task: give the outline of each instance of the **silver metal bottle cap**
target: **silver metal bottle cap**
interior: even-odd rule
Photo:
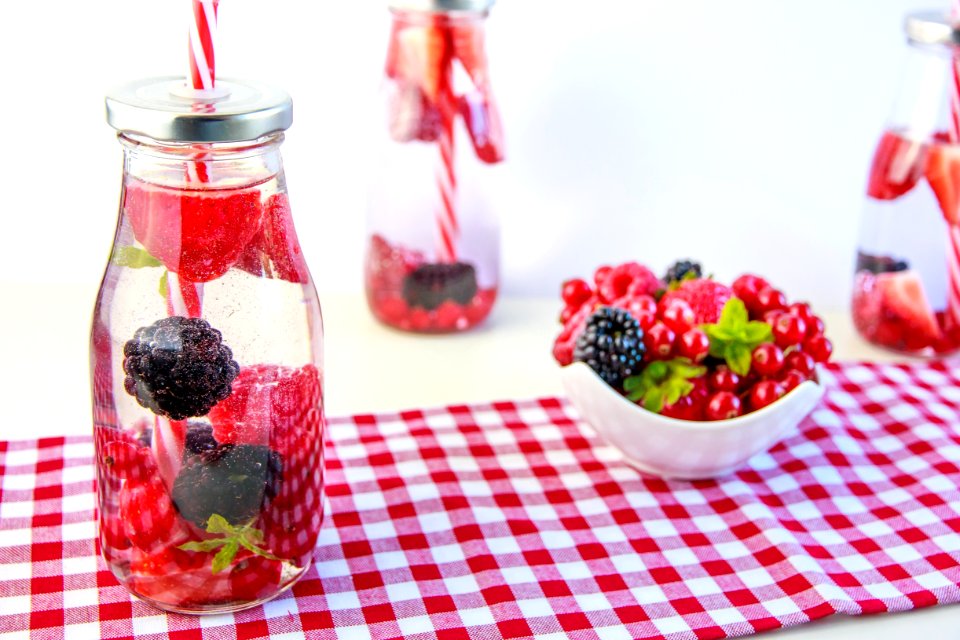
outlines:
[[[204,91],[195,90],[187,86],[182,75],[142,79],[120,86],[109,92],[105,99],[107,122],[118,131],[144,135],[156,140],[172,142],[236,142],[254,140],[268,134],[286,130],[292,124],[292,100],[285,91],[265,85],[219,77],[215,89]]]
[[[408,11],[438,13],[467,12],[476,13],[485,13],[491,9],[495,0],[389,0],[388,5],[391,10],[400,11]]]
[[[933,11],[923,11],[907,14],[904,21],[904,30],[908,40],[911,44],[930,47],[955,47],[960,46],[960,33],[957,29],[958,25],[946,14],[941,11],[931,10]]]

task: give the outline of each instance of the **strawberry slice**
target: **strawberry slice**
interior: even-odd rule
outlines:
[[[504,159],[504,145],[503,128],[498,109],[491,96],[486,96],[478,92],[470,92],[460,98],[459,105],[461,114],[463,118],[477,157],[482,161],[488,164],[494,164],[500,162]]]
[[[446,29],[438,23],[426,25],[406,26],[398,31],[395,38],[396,50],[389,55],[390,59],[388,63],[394,67],[393,77],[401,81],[417,84],[431,102],[436,103],[448,79],[451,56],[449,40]]]
[[[925,167],[925,175],[938,201],[944,218],[949,225],[956,225],[960,219],[960,149],[952,145],[936,143],[930,146]]]
[[[134,179],[125,185],[123,207],[125,215],[130,221],[136,238],[150,254],[162,261],[168,270],[177,273],[190,282],[206,282],[220,277],[238,262],[247,245],[260,227],[262,214],[260,190],[252,188],[226,191],[183,190],[150,185]]]
[[[903,195],[912,189],[923,174],[927,159],[927,145],[904,138],[893,132],[888,131],[883,134],[876,149],[869,177],[867,192],[870,197],[882,200],[893,200]]]
[[[929,345],[939,340],[941,336],[940,329],[927,297],[919,274],[913,270],[880,274],[876,278],[876,286],[887,319],[900,323],[905,333],[911,333],[911,343]]]
[[[460,61],[475,86],[482,91],[485,91],[488,85],[488,68],[484,44],[484,33],[483,28],[473,24],[461,23],[450,26],[450,37],[454,57]]]
[[[285,193],[277,193],[270,197],[265,204],[261,228],[249,243],[237,263],[237,267],[254,275],[271,277],[295,283],[306,284],[310,278],[293,223],[288,197]]]

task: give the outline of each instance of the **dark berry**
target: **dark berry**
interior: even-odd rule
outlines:
[[[156,414],[178,420],[204,415],[216,404],[230,395],[232,382],[240,370],[229,347],[222,343],[222,334],[203,319],[171,316],[137,330],[133,338],[125,343],[123,367],[126,374],[124,389],[143,406]]]
[[[262,445],[241,445],[224,444],[188,457],[174,483],[171,496],[175,505],[183,517],[200,527],[205,527],[211,515],[218,514],[234,525],[243,525],[259,515],[265,497],[276,495],[282,466],[279,454]]]
[[[403,279],[403,296],[408,305],[429,310],[437,309],[444,301],[450,300],[465,306],[476,296],[478,289],[475,268],[468,263],[447,263],[422,264]]]
[[[626,311],[610,307],[601,307],[590,316],[583,331],[577,339],[573,355],[574,360],[586,362],[606,383],[615,388],[620,389],[625,378],[639,373],[645,351],[643,339],[644,333],[636,319]]]
[[[689,260],[680,260],[673,264],[667,271],[663,279],[665,283],[678,282],[687,279],[694,279],[702,277],[702,268],[699,263]]]
[[[213,426],[209,424],[201,422],[189,422],[186,429],[184,448],[184,456],[197,455],[209,450],[216,449],[218,444],[213,434]]]
[[[898,259],[888,256],[879,256],[858,252],[856,267],[856,271],[866,271],[876,274],[905,271],[909,269],[909,264],[904,260]]]

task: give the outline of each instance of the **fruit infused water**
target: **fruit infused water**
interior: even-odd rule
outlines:
[[[162,609],[190,613],[219,612],[246,608],[269,599],[293,584],[309,567],[323,517],[323,398],[322,323],[316,292],[295,231],[279,151],[292,109],[286,93],[250,83],[221,81],[222,94],[201,104],[182,96],[182,80],[163,78],[136,82],[116,90],[107,98],[108,120],[118,131],[124,151],[124,172],[117,232],[94,312],[91,352],[101,552],[111,571],[134,595]]]
[[[393,20],[385,68],[384,91],[386,111],[378,175],[371,190],[365,272],[365,292],[374,317],[392,327],[415,332],[450,332],[466,330],[485,320],[495,302],[499,278],[499,226],[486,205],[485,190],[489,169],[504,159],[502,126],[490,83],[485,48],[484,23],[491,1],[451,2],[440,0],[412,3],[396,0],[391,5]]]

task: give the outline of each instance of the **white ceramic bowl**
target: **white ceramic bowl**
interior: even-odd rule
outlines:
[[[694,479],[715,478],[729,474],[745,464],[753,455],[765,451],[787,435],[818,405],[824,393],[822,385],[810,381],[804,382],[778,401],[762,409],[733,419],[709,422],[695,422],[666,417],[646,410],[626,399],[599,378],[589,366],[581,362],[575,362],[561,369],[562,382],[569,398],[583,420],[590,424],[606,441],[622,452],[628,462],[641,471],[667,478]]]

